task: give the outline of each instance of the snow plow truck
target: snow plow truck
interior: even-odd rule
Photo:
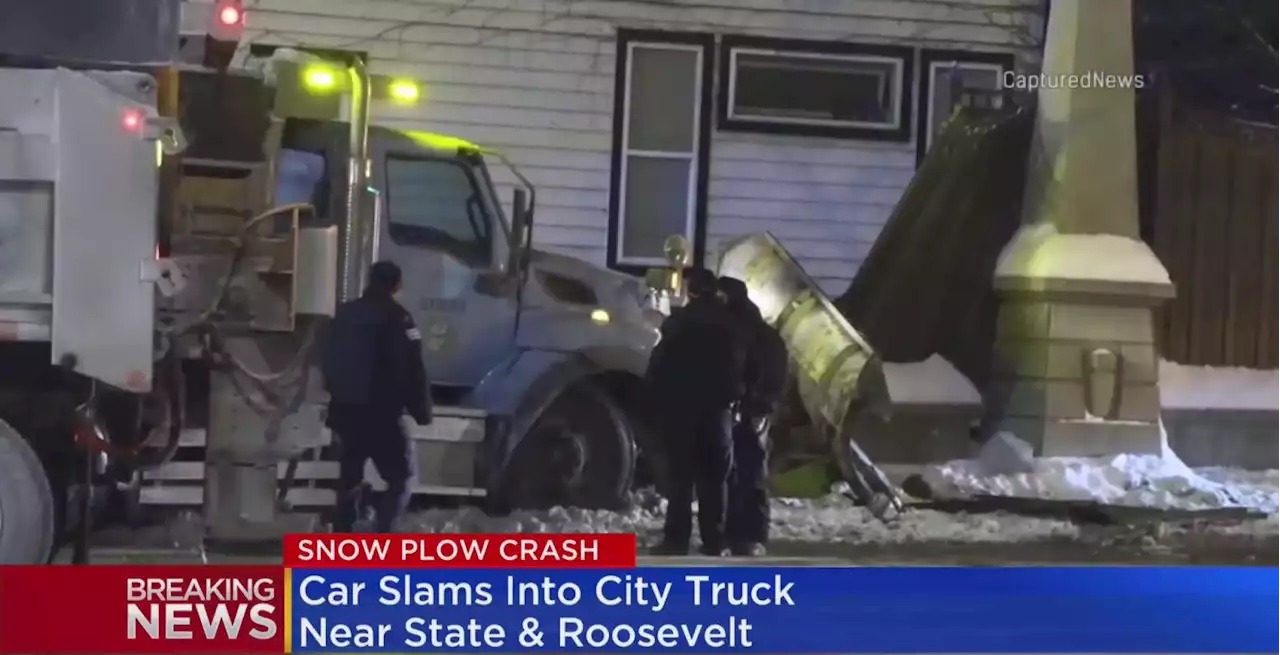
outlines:
[[[293,521],[333,504],[336,466],[323,422],[324,394],[314,355],[338,303],[359,295],[369,263],[391,258],[405,270],[403,300],[421,330],[436,412],[434,424],[411,431],[418,463],[414,494],[483,502],[500,509],[561,505],[610,509],[624,503],[651,440],[639,387],[666,300],[680,292],[668,274],[660,285],[530,246],[537,192],[515,165],[498,153],[455,137],[369,125],[370,99],[414,100],[412,85],[369,75],[362,61],[287,50],[259,54],[255,65],[231,67],[246,16],[240,0],[194,3],[148,0],[123,13],[114,4],[48,0],[7,18],[0,32],[0,260],[0,563],[36,563],[48,560],[70,525],[86,526],[108,506],[127,515],[159,506],[199,509],[208,543],[266,542],[307,526]],[[780,303],[812,283],[778,287],[777,266],[766,286]],[[315,105],[337,95],[345,107],[341,118],[316,117]],[[755,240],[732,261],[743,266],[768,249]],[[508,197],[500,197],[491,164],[515,182]],[[75,23],[54,35],[48,26]]]
[[[8,55],[0,72],[0,558],[4,562],[39,562],[48,556],[58,534],[85,495],[121,497],[127,509],[159,505],[201,507],[208,539],[251,542],[288,529],[288,509],[331,505],[335,463],[329,460],[315,347],[337,303],[359,294],[368,264],[392,258],[405,269],[404,301],[421,329],[436,409],[435,423],[412,433],[419,462],[415,493],[481,499],[506,507],[553,505],[609,507],[623,503],[634,476],[639,411],[632,403],[661,319],[642,280],[529,247],[536,195],[527,180],[501,199],[487,166],[496,160],[518,181],[524,177],[499,154],[450,136],[368,126],[369,98],[378,93],[407,93],[372,79],[360,61],[333,61],[296,53],[273,53],[256,74],[225,68],[243,29],[243,6],[231,0],[205,6],[199,65],[180,65],[181,11],[198,5],[156,0],[155,15],[104,21],[101,29],[68,30],[66,42],[50,36]],[[347,120],[296,119],[288,112],[331,90],[348,97]],[[6,20],[2,42],[21,46],[22,27]],[[33,15],[27,29],[58,24]],[[101,35],[98,46],[84,44],[85,34]]]

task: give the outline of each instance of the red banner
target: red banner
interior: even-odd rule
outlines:
[[[283,653],[286,627],[284,570],[276,566],[33,566],[29,567],[0,567],[0,652],[33,654],[170,653],[267,653]]]

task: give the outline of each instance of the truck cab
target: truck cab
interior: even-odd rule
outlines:
[[[288,99],[316,77],[312,59],[284,52],[258,81],[244,83],[245,98],[261,96],[256,85],[266,85],[274,96],[271,123],[262,129],[262,159],[275,187],[271,202],[229,212],[250,215],[290,201],[310,205],[313,216],[300,218],[297,236],[299,257],[292,290],[295,306],[322,307],[336,286],[338,300],[353,298],[363,287],[363,273],[374,260],[394,260],[405,271],[400,301],[418,323],[437,416],[432,425],[410,427],[418,458],[418,493],[483,498],[495,506],[616,506],[622,503],[632,480],[640,435],[647,432],[638,389],[662,315],[647,308],[649,290],[642,281],[579,260],[531,248],[537,191],[505,156],[457,137],[371,125],[366,129],[364,180],[352,185],[352,122],[287,114],[297,103]],[[262,273],[246,275],[245,306],[225,313],[247,315],[263,314]],[[196,166],[184,166],[187,189],[215,183],[211,158],[195,156]],[[505,204],[492,178],[490,164],[500,165],[516,184]],[[309,466],[302,497],[324,499],[318,466]],[[172,258],[184,270],[198,270],[184,261],[208,256],[205,248],[184,251],[178,238]],[[185,275],[204,298],[221,284],[220,276]],[[292,433],[324,432],[313,419],[300,418]],[[211,426],[206,451],[225,451]],[[308,441],[311,451],[324,453],[325,441]],[[257,356],[266,361],[283,357],[266,351]],[[302,333],[302,318],[285,326]],[[151,473],[149,480],[165,483],[163,473]],[[249,349],[270,349],[258,338]],[[302,291],[319,289],[319,299]],[[381,485],[371,468],[370,482]]]
[[[400,301],[411,313],[422,335],[424,361],[432,382],[437,419],[433,426],[411,428],[419,453],[419,493],[483,498],[500,507],[567,505],[617,507],[629,490],[640,445],[650,430],[641,405],[640,382],[663,315],[649,308],[649,289],[643,281],[570,257],[535,249],[528,244],[534,228],[536,191],[525,181],[515,187],[504,204],[489,170],[491,162],[507,170],[509,179],[524,180],[518,169],[500,154],[454,136],[371,126],[368,142],[369,173],[362,196],[368,232],[355,239],[362,249],[360,271],[381,258],[396,262],[405,271]],[[278,166],[305,173],[290,180],[290,199],[309,198],[317,208],[344,206],[348,155],[344,122],[286,119]],[[483,437],[492,430],[505,430],[520,437]]]

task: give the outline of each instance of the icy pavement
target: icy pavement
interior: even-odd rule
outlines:
[[[1006,514],[958,514],[912,508],[887,523],[877,520],[867,509],[853,504],[839,484],[830,495],[817,499],[774,498],[772,502],[771,538],[775,541],[818,546],[919,544],[938,543],[1021,543],[1077,538],[1081,528],[1065,520],[1028,517]],[[643,544],[658,540],[667,501],[650,489],[634,492],[630,509],[618,512],[557,507],[546,511],[517,511],[505,516],[489,516],[477,507],[419,510],[407,515],[401,529],[406,532],[437,533],[635,533]],[[103,535],[101,545],[164,548],[190,548],[199,543],[202,529],[199,517],[190,512],[161,524],[139,529],[114,529]]]
[[[1103,457],[1032,457],[1032,447],[1009,433],[1000,433],[987,442],[974,459],[958,460],[924,468],[923,479],[936,494],[943,497],[962,497],[981,494],[1024,498],[1094,501],[1110,505],[1178,510],[1206,510],[1228,508],[1243,508],[1271,515],[1280,513],[1280,489],[1277,470],[1257,472],[1221,468],[1192,470],[1166,446],[1161,454],[1121,454]]]
[[[1002,542],[1035,541],[1076,536],[1079,528],[1067,521],[994,514],[982,515],[952,514],[926,510],[907,511],[889,523],[880,522],[864,508],[855,505],[839,489],[821,499],[773,499],[771,538],[778,541],[809,543],[844,544],[927,542]],[[432,510],[416,513],[409,518],[405,530],[428,533],[509,532],[542,533],[567,532],[617,532],[638,534],[642,541],[656,538],[661,528],[666,501],[649,490],[636,493],[632,509],[621,512],[595,511],[559,508],[541,512],[519,511],[505,517],[491,517],[474,508],[451,510]]]
[[[1268,518],[1213,520],[1178,519],[1154,524],[1110,527],[1078,524],[1063,518],[1032,517],[1002,512],[965,514],[912,507],[885,523],[847,498],[847,490],[839,483],[827,496],[816,499],[776,498],[772,500],[771,550],[815,556],[861,557],[869,553],[915,553],[912,557],[932,557],[955,547],[970,553],[987,552],[998,560],[1004,553],[1013,559],[1031,553],[1023,546],[1070,545],[1074,556],[1089,562],[1117,543],[1153,548],[1227,552],[1218,561],[1234,561],[1238,551],[1244,559],[1274,555],[1280,526],[1276,512],[1279,472],[1180,468],[1131,456],[1119,456],[1106,460],[1038,461],[1035,473],[979,475],[966,460],[933,467],[931,486],[949,483],[973,493],[1036,494],[1042,497],[1099,498],[1134,504],[1207,507],[1242,506],[1264,510]],[[425,533],[632,533],[644,544],[657,542],[666,508],[666,500],[650,489],[633,492],[629,509],[617,512],[562,508],[540,511],[517,511],[505,516],[489,516],[477,507],[415,510],[406,517],[402,531]],[[200,545],[203,529],[198,516],[189,512],[148,528],[117,528],[103,533],[99,545],[147,548],[191,548]],[[986,454],[1000,466],[1001,454]],[[1018,460],[1016,451],[1002,456]]]

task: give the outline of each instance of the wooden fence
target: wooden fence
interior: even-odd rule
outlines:
[[[1159,118],[1143,122],[1159,127],[1147,152],[1154,164],[1148,190],[1143,232],[1175,281],[1177,297],[1162,307],[1157,325],[1157,339],[1164,359],[1190,365],[1277,368],[1278,277],[1280,268],[1277,258],[1277,134],[1275,126],[1251,124],[1179,106],[1166,94],[1151,109]]]

